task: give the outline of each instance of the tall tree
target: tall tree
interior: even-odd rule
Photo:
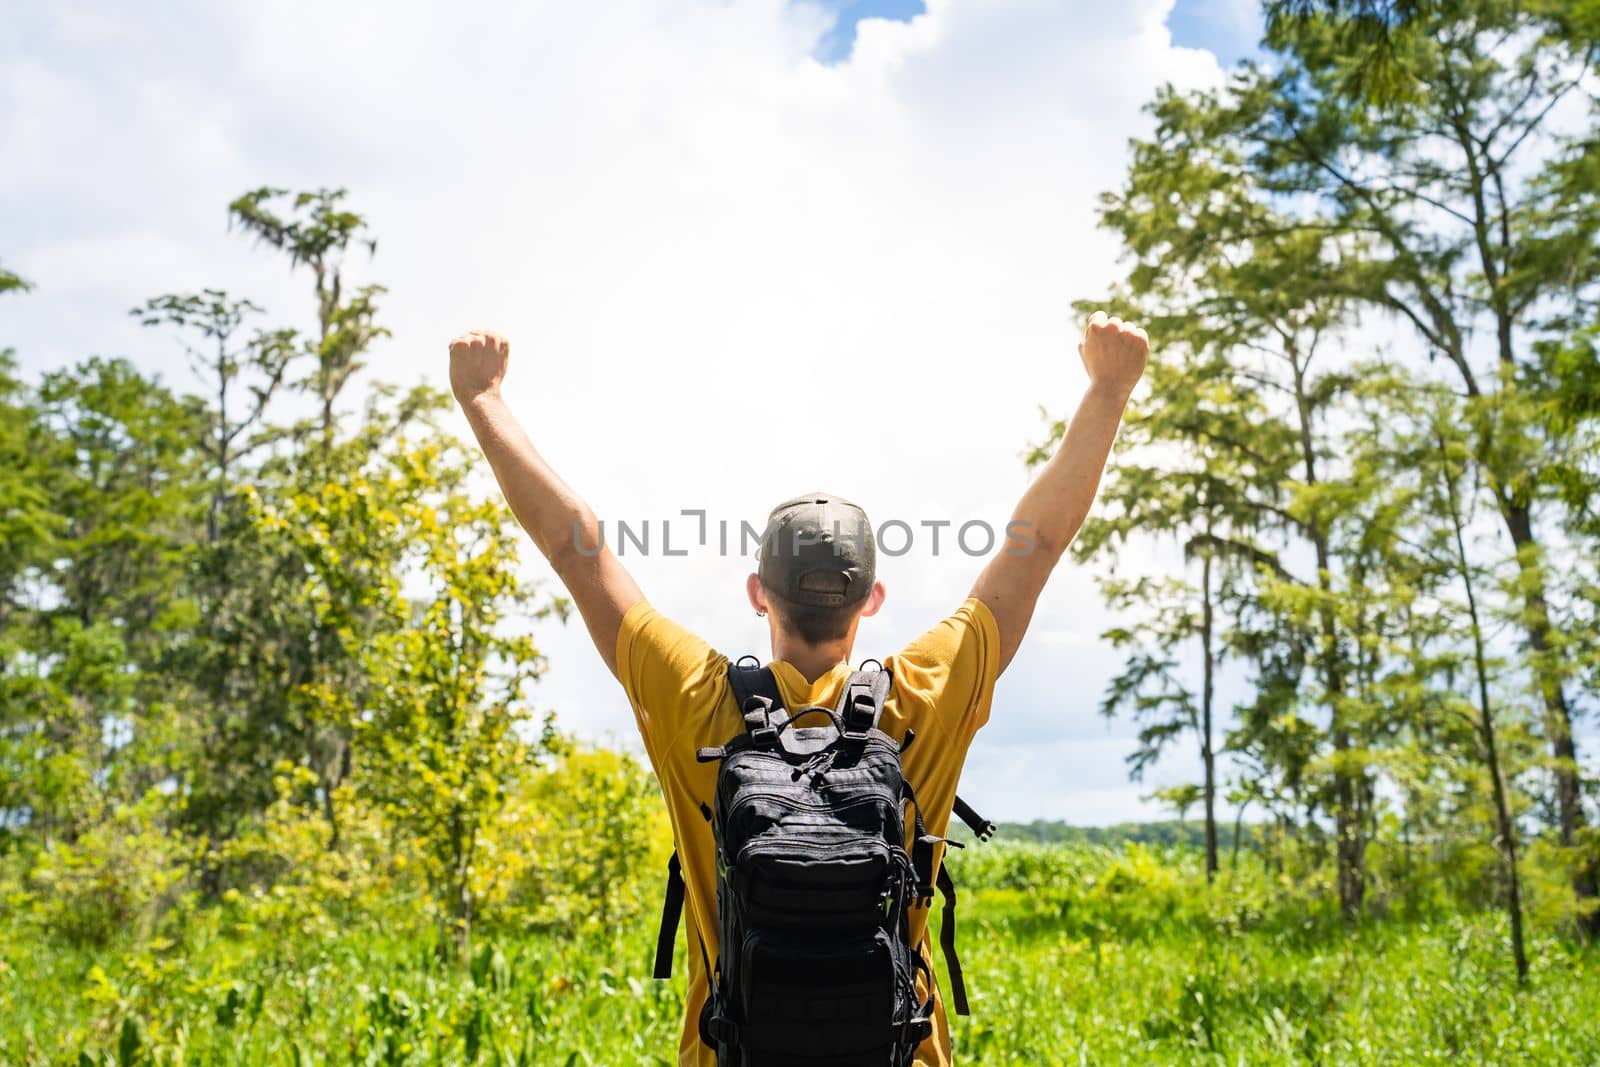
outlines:
[[[1489,780],[1495,815],[1496,842],[1505,862],[1508,912],[1515,969],[1520,982],[1528,978],[1528,965],[1524,941],[1521,883],[1518,861],[1518,835],[1509,797],[1510,789],[1503,766],[1496,711],[1491,696],[1484,623],[1480,614],[1475,587],[1475,570],[1467,549],[1464,532],[1469,517],[1462,511],[1462,497],[1457,487],[1458,465],[1469,460],[1459,441],[1450,441],[1442,425],[1434,427],[1439,454],[1439,479],[1445,493],[1451,529],[1472,638],[1473,672],[1477,688],[1476,727]]]
[[[1136,780],[1180,735],[1193,734],[1203,767],[1198,793],[1204,811],[1207,877],[1218,870],[1216,818],[1219,720],[1215,683],[1227,640],[1221,604],[1258,564],[1277,565],[1257,544],[1260,510],[1251,504],[1252,495],[1270,499],[1292,453],[1288,437],[1263,424],[1259,393],[1233,380],[1227,362],[1187,349],[1179,342],[1165,360],[1149,369],[1149,399],[1132,403],[1116,445],[1120,457],[1101,491],[1101,512],[1087,520],[1072,548],[1075,558],[1087,563],[1106,561],[1111,572],[1096,577],[1104,599],[1113,610],[1130,618],[1101,635],[1115,647],[1129,650],[1123,669],[1111,682],[1102,700],[1102,714],[1130,713],[1141,724],[1139,744],[1128,760]],[[1197,584],[1184,577],[1115,577],[1117,549],[1133,539],[1163,540],[1170,535],[1180,544],[1185,571],[1199,570]],[[1177,657],[1196,644],[1199,652],[1198,690],[1184,680]],[[1060,438],[1066,427],[1052,426],[1051,438]]]
[[[392,519],[400,504],[370,490],[407,426],[424,421],[444,403],[434,390],[415,390],[397,398],[381,387],[353,430],[324,456],[320,440],[270,458],[239,490],[237,506],[225,508],[221,538],[200,557],[201,582],[217,591],[204,641],[194,643],[184,672],[195,680],[214,712],[208,724],[205,761],[193,768],[187,820],[217,842],[225,841],[276,798],[272,765],[283,758],[307,768],[316,784],[312,794],[293,798],[321,810],[331,851],[341,845],[340,798],[354,768],[354,726],[385,681],[363,667],[364,650],[405,621],[394,612],[392,591],[407,565],[408,535]],[[231,876],[215,864],[207,871],[208,887],[219,891]]]
[[[1151,107],[1158,123],[1151,139],[1136,141],[1126,185],[1105,196],[1101,222],[1121,237],[1132,261],[1113,301],[1132,301],[1170,352],[1191,349],[1209,357],[1209,374],[1170,382],[1153,403],[1184,413],[1201,398],[1232,393],[1247,397],[1256,415],[1220,425],[1182,424],[1182,414],[1172,415],[1175,437],[1204,443],[1209,457],[1229,456],[1233,471],[1257,471],[1255,486],[1233,488],[1258,535],[1250,543],[1263,597],[1273,598],[1281,625],[1258,632],[1247,647],[1279,666],[1310,648],[1328,718],[1329,758],[1341,904],[1348,915],[1360,909],[1363,893],[1363,804],[1372,791],[1357,732],[1358,700],[1349,693],[1355,640],[1339,617],[1332,524],[1335,516],[1322,501],[1321,484],[1339,475],[1329,416],[1349,382],[1341,368],[1327,366],[1346,307],[1328,283],[1338,269],[1339,249],[1328,235],[1300,226],[1267,196],[1244,155],[1225,138],[1231,114],[1221,94],[1161,92]],[[1257,638],[1275,630],[1292,648],[1271,652]],[[1297,575],[1295,557],[1309,554],[1306,576]]]
[[[94,357],[71,369],[46,374],[39,387],[40,419],[55,441],[51,479],[55,504],[65,519],[50,579],[59,594],[48,614],[56,618],[71,617],[88,627],[102,620],[116,623],[139,662],[154,665],[193,621],[187,574],[202,515],[197,442],[203,439],[204,414],[198,401],[176,395],[125,360]]]
[[[316,451],[300,455],[293,467],[278,468],[299,481],[299,492],[318,493],[328,482],[362,466],[361,448],[371,448],[371,421],[361,426],[361,445],[339,441],[339,398],[364,366],[364,358],[372,342],[389,334],[377,321],[377,299],[385,290],[381,285],[367,284],[351,290],[347,278],[350,253],[361,248],[374,255],[378,244],[364,217],[344,207],[345,189],[321,189],[291,194],[285,189],[262,187],[238,197],[229,206],[230,219],[246,233],[289,256],[291,267],[310,270],[316,304],[317,333],[306,345],[312,371],[298,385],[313,395],[318,412],[312,431],[316,438]],[[309,668],[322,684],[357,695],[363,680],[355,652],[362,645],[361,628],[331,629],[315,618],[307,625]],[[337,847],[339,838],[335,793],[351,774],[351,723],[349,717],[322,715],[313,740],[324,808],[330,827],[330,847]]]
[[[1362,368],[1363,421],[1348,436],[1353,468],[1367,476],[1351,482],[1365,500],[1353,503],[1383,571],[1378,583],[1392,605],[1408,607],[1401,629],[1374,625],[1372,646],[1382,655],[1385,643],[1397,669],[1384,681],[1394,699],[1391,720],[1406,725],[1417,744],[1399,757],[1445,771],[1445,778],[1466,782],[1471,800],[1488,797],[1487,835],[1500,859],[1513,960],[1519,979],[1527,977],[1518,837],[1506,725],[1516,726],[1517,708],[1500,706],[1502,660],[1490,648],[1491,610],[1481,595],[1494,570],[1478,557],[1474,509],[1483,496],[1467,483],[1478,474],[1471,452],[1471,424],[1462,417],[1463,401],[1438,383],[1417,383],[1408,371],[1375,361]],[[1456,806],[1469,823],[1480,808],[1470,801]],[[1512,566],[1503,556],[1492,563]],[[1435,822],[1449,816],[1435,811]]]

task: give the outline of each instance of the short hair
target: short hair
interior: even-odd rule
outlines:
[[[843,639],[848,633],[852,622],[866,603],[862,599],[851,603],[827,606],[795,603],[762,583],[771,608],[784,629],[794,632],[801,640],[810,645]],[[798,583],[803,590],[827,593],[845,593],[849,579],[842,573],[814,571],[802,576]]]

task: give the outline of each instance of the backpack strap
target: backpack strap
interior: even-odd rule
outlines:
[[[670,978],[676,937],[684,901],[685,887],[678,853],[675,848],[668,863],[668,875],[658,939],[653,975],[653,979],[662,980]]]
[[[745,656],[729,665],[728,676],[737,704],[742,714],[750,696],[766,697],[773,711],[783,708],[782,695],[770,666],[760,666],[754,656]],[[742,666],[747,660],[757,664],[751,667]]]
[[[772,670],[768,666],[743,667],[745,658],[754,661],[754,657],[744,657],[728,665],[728,677],[737,706],[744,720],[746,729],[753,743],[758,747],[766,747],[776,743],[777,733],[773,721],[773,713],[783,709],[782,696]]]
[[[950,984],[953,1008],[958,1017],[970,1015],[962,971],[955,949],[955,918],[956,896],[953,882],[945,864],[940,862],[937,877],[938,888],[944,900],[940,938],[941,947],[946,961],[946,969]]]
[[[681,917],[685,896],[685,883],[682,877],[679,855],[675,847],[668,863],[668,874],[658,938],[653,978],[662,980],[670,978],[677,931]],[[700,812],[707,822],[711,822],[713,817],[710,809],[703,801],[700,805]],[[708,982],[713,977],[707,961]],[[702,939],[701,950],[704,959],[705,953]]]
[[[950,982],[952,1005],[957,1015],[970,1015],[962,971],[955,947],[955,917],[956,895],[953,881],[944,862],[940,860],[934,870],[934,847],[940,843],[957,848],[965,847],[961,842],[931,834],[926,829],[914,791],[908,782],[902,782],[904,798],[911,804],[914,817],[914,838],[910,854],[918,904],[930,906],[935,884],[944,900],[940,941]]]
[[[958,795],[954,799],[953,813],[969,827],[980,841],[987,842],[993,835],[996,829],[995,824],[980,815]]]
[[[888,670],[882,668],[870,671],[857,670],[849,676],[836,710],[844,726],[844,736],[853,740],[864,740],[870,730],[877,728],[886,699],[892,686],[892,675]]]

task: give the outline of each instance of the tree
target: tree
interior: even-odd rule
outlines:
[[[1596,7],[1484,0],[1468,3],[1283,0],[1269,5],[1268,45],[1277,55],[1272,69],[1246,63],[1225,92],[1163,93],[1153,106],[1159,124],[1154,139],[1137,145],[1128,188],[1108,201],[1107,221],[1121,231],[1136,260],[1128,288],[1179,296],[1179,321],[1210,316],[1235,325],[1235,346],[1271,341],[1288,359],[1302,433],[1317,421],[1303,401],[1320,399],[1315,388],[1301,390],[1305,341],[1341,331],[1344,320],[1366,310],[1392,316],[1422,340],[1429,367],[1444,367],[1467,393],[1473,455],[1515,549],[1527,671],[1543,706],[1560,838],[1576,853],[1584,843],[1581,780],[1571,726],[1577,707],[1565,688],[1592,643],[1581,589],[1564,601],[1544,544],[1571,501],[1589,498],[1593,469],[1570,447],[1588,413],[1561,419],[1513,417],[1520,394],[1554,412],[1583,362],[1559,342],[1582,328],[1599,292],[1600,152],[1584,81],[1597,56]],[[1326,515],[1318,512],[1316,448],[1306,445],[1302,499],[1307,510],[1287,523],[1314,545],[1318,568],[1315,661],[1331,712],[1342,895],[1360,893],[1360,806],[1369,787],[1352,755],[1362,750],[1341,708],[1359,713],[1364,702],[1346,698],[1349,684],[1376,693],[1360,639],[1339,631],[1342,599],[1333,594]],[[1405,84],[1398,90],[1368,78],[1374,48]],[[1579,855],[1574,882],[1581,897],[1595,894],[1593,862]],[[1565,375],[1539,374],[1553,362]]]
[[[199,420],[196,407],[120,360],[96,359],[47,375],[23,411],[32,421],[19,434],[31,453],[22,468],[48,488],[49,521],[32,522],[27,513],[6,517],[5,527],[24,530],[31,564],[10,591],[13,604],[0,639],[0,721],[8,783],[0,808],[23,813],[28,829],[38,842],[71,841],[103,817],[113,800],[134,801],[167,777],[175,707],[169,696],[174,684],[162,674],[175,648],[188,638],[195,620],[187,573],[203,498],[194,450]]]
[[[211,429],[202,447],[213,470],[214,486],[207,518],[208,539],[214,542],[218,536],[220,511],[233,487],[236,464],[269,437],[243,438],[260,422],[295,353],[296,337],[292,329],[258,330],[237,346],[233,340],[247,318],[263,310],[248,300],[230,298],[225,291],[208,289],[196,294],[169,294],[154,298],[130,312],[147,326],[170,325],[185,333],[196,333],[209,349],[184,346],[197,377],[211,384]],[[231,406],[240,388],[250,393],[242,414],[235,415]]]
[[[328,521],[327,507],[350,507],[370,496],[371,522],[393,524],[395,541],[406,546],[405,558],[429,584],[430,596],[413,599],[402,594],[396,582],[384,589],[385,613],[403,620],[363,649],[362,664],[369,676],[383,681],[355,717],[357,742],[367,759],[359,769],[359,784],[383,807],[393,825],[421,845],[442,930],[464,958],[468,954],[480,885],[475,868],[488,827],[539,750],[517,732],[530,718],[522,702],[522,688],[540,673],[542,660],[528,635],[504,631],[509,618],[548,612],[534,608],[534,592],[517,577],[517,532],[500,505],[472,501],[462,490],[467,469],[451,447],[437,442],[413,448],[403,445],[384,473],[335,497],[303,502],[312,512],[282,518],[296,527]]]
[[[293,461],[268,466],[265,472],[286,477],[294,493],[315,494],[361,467],[365,450],[377,445],[369,431],[378,424],[368,418],[356,440],[340,442],[338,400],[360,369],[369,345],[389,332],[376,322],[378,296],[386,290],[372,283],[347,293],[345,274],[351,245],[364,245],[371,255],[378,245],[362,216],[343,208],[344,189],[323,189],[291,195],[284,189],[262,187],[238,197],[229,207],[230,220],[258,240],[288,254],[292,268],[307,267],[313,275],[318,334],[304,346],[312,367],[309,376],[296,384],[316,398],[315,452],[297,454]],[[290,691],[312,679],[357,701],[363,681],[356,653],[370,634],[354,617],[345,619],[346,629],[332,629],[316,614],[293,624],[307,643],[303,651],[289,651],[289,644],[279,646],[293,666],[282,664],[294,679]],[[330,715],[326,704],[311,704],[282,719],[310,729],[307,759],[318,767],[321,801],[330,829],[329,848],[337,848],[339,836],[335,794],[351,773],[351,724],[347,715]],[[437,393],[417,389],[402,404],[407,420],[437,401]],[[289,334],[274,335],[286,345]],[[292,599],[315,612],[315,605]],[[242,630],[251,625],[241,617]]]
[[[287,214],[280,214],[279,201],[289,196],[287,189],[263,187],[238,197],[229,207],[230,219],[250,235],[289,255],[292,267],[307,266],[313,274],[319,334],[308,348],[315,369],[300,386],[313,394],[320,408],[318,425],[324,457],[331,451],[337,422],[335,407],[339,396],[363,365],[363,357],[373,341],[388,335],[388,330],[376,324],[376,298],[387,290],[373,283],[345,293],[345,259],[353,243],[366,246],[369,254],[375,254],[378,240],[369,233],[365,218],[341,207],[345,189],[304,191],[289,198]]]
[[[1101,636],[1115,647],[1133,650],[1101,701],[1102,715],[1130,712],[1142,725],[1137,749],[1128,757],[1135,780],[1180,735],[1192,732],[1198,744],[1204,776],[1197,795],[1203,806],[1208,880],[1218,870],[1216,821],[1218,720],[1215,679],[1227,642],[1218,607],[1259,564],[1276,567],[1276,560],[1255,545],[1260,511],[1250,502],[1253,494],[1270,499],[1291,455],[1286,434],[1272,441],[1272,426],[1262,424],[1258,393],[1236,384],[1226,361],[1194,353],[1179,342],[1168,359],[1149,369],[1149,400],[1133,403],[1115,447],[1119,456],[1101,492],[1102,513],[1087,519],[1071,550],[1083,563],[1105,559],[1114,573],[1117,547],[1138,536],[1158,540],[1170,535],[1180,543],[1185,571],[1199,564],[1198,586],[1182,578],[1124,580],[1111,574],[1096,576],[1103,598],[1113,610],[1137,614],[1130,623],[1113,627]],[[1200,681],[1198,694],[1180,678],[1176,655],[1191,642],[1200,646]],[[1064,435],[1064,424],[1051,427],[1052,439]]]
[[[1360,707],[1348,694],[1355,637],[1340,623],[1331,511],[1320,503],[1323,483],[1339,475],[1330,417],[1350,381],[1339,368],[1323,369],[1347,312],[1328,282],[1340,269],[1340,249],[1329,235],[1301,225],[1275,205],[1243,154],[1225,138],[1231,114],[1219,94],[1162,92],[1150,107],[1158,122],[1153,138],[1137,142],[1125,187],[1104,196],[1101,223],[1120,235],[1132,261],[1112,300],[1118,307],[1134,307],[1169,354],[1166,362],[1186,368],[1152,392],[1152,406],[1169,425],[1164,437],[1204,451],[1213,496],[1232,495],[1236,526],[1251,532],[1222,540],[1257,577],[1258,594],[1275,617],[1274,625],[1257,631],[1244,647],[1269,671],[1311,651],[1328,717],[1330,811],[1334,820],[1342,907],[1351,916],[1362,906],[1363,804],[1372,791],[1357,731]],[[1255,744],[1267,744],[1286,708],[1262,709]],[[1273,698],[1298,699],[1298,676],[1293,687],[1272,686]],[[1218,410],[1208,421],[1191,414],[1209,404]],[[1307,556],[1308,577],[1297,575],[1296,556]],[[1295,759],[1304,753],[1289,745],[1281,754]],[[1273,651],[1270,633],[1288,646]],[[1271,745],[1256,754],[1270,759]]]
[[[1527,980],[1528,968],[1524,940],[1516,825],[1509,798],[1510,790],[1503,767],[1494,706],[1491,699],[1484,630],[1475,593],[1474,572],[1463,534],[1467,519],[1462,513],[1455,464],[1468,460],[1458,440],[1453,451],[1442,426],[1436,426],[1435,435],[1439,448],[1440,480],[1445,491],[1462,587],[1471,626],[1474,676],[1477,684],[1476,726],[1493,797],[1496,825],[1496,843],[1504,858],[1508,890],[1506,907],[1509,916],[1514,964],[1519,981]]]
[[[186,812],[189,822],[218,844],[232,837],[243,822],[276,800],[274,763],[286,759],[308,769],[316,786],[294,800],[321,810],[330,851],[341,847],[339,800],[355,762],[352,736],[357,718],[384,680],[367,672],[362,656],[382,635],[404,625],[393,593],[407,568],[409,533],[391,521],[396,504],[375,497],[369,486],[387,469],[388,455],[408,426],[425,421],[444,403],[436,391],[421,388],[397,397],[379,386],[355,430],[324,455],[320,440],[307,449],[285,451],[262,463],[225,514],[220,538],[203,553],[197,567],[203,587],[215,590],[204,640],[192,643],[184,668],[210,708],[204,761],[194,768]],[[210,887],[219,891],[228,874],[216,868],[207,875]]]
[[[92,357],[72,369],[46,374],[39,387],[39,416],[53,443],[50,477],[54,505],[65,521],[56,545],[50,580],[58,595],[46,617],[78,619],[85,627],[111,621],[123,633],[137,662],[153,666],[194,621],[187,571],[202,512],[197,444],[203,437],[204,416],[197,402],[176,395],[123,360]]]
[[[1362,520],[1392,588],[1391,601],[1408,609],[1396,634],[1374,626],[1376,652],[1384,654],[1383,643],[1393,641],[1387,655],[1398,664],[1386,688],[1395,697],[1392,718],[1410,728],[1418,744],[1401,756],[1415,764],[1443,768],[1447,777],[1466,783],[1468,797],[1489,796],[1489,838],[1501,862],[1513,960],[1519,980],[1526,978],[1518,831],[1504,726],[1513,710],[1497,706],[1499,658],[1489,650],[1489,620],[1480,592],[1485,577],[1493,574],[1468,549],[1473,507],[1481,495],[1461,484],[1477,472],[1471,457],[1470,425],[1462,416],[1463,402],[1437,383],[1417,383],[1401,369],[1375,362],[1363,368],[1361,389],[1367,421],[1349,435],[1353,467],[1369,476],[1361,481],[1371,505],[1362,509]],[[1473,819],[1471,802],[1457,808]]]

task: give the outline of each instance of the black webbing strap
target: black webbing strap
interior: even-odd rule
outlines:
[[[954,885],[945,865],[941,862],[937,876],[937,885],[944,900],[940,938],[941,947],[944,955],[951,988],[952,1004],[957,1015],[964,1016],[970,1015],[962,971],[955,948],[955,918],[956,896]]]
[[[703,1004],[699,1019],[699,1035],[703,1044],[715,1050],[718,1046],[718,1036],[712,1032],[717,1028],[715,1024],[722,1021],[716,1014],[717,1004],[720,996],[718,974],[713,971],[706,950],[703,937],[696,928],[696,934],[707,980],[708,994]]]
[[[892,684],[892,675],[886,669],[869,671],[856,670],[848,677],[836,711],[844,724],[846,736],[863,739],[868,731],[877,727]]]
[[[738,708],[752,742],[762,748],[776,743],[777,735],[772,714],[782,708],[782,697],[770,667],[743,668],[740,660],[729,664],[728,676]]]
[[[936,846],[942,843],[948,847],[965,848],[963,843],[933,834],[928,832],[913,788],[908,781],[902,780],[902,801],[911,805],[913,817],[913,837],[910,852],[916,899],[919,905],[931,906],[933,892],[935,887],[934,852]]]
[[[738,707],[742,715],[746,704],[751,696],[761,696],[770,700],[772,711],[783,707],[782,695],[770,666],[741,667],[737,661],[729,664],[728,675]],[[744,657],[751,660],[755,657]]]
[[[958,794],[954,799],[953,813],[965,823],[981,841],[988,841],[996,829],[995,824],[984,818],[968,805]]]
[[[668,875],[658,939],[653,976],[656,980],[670,979],[676,938],[684,901],[685,889],[678,852],[674,850],[668,864]]]

